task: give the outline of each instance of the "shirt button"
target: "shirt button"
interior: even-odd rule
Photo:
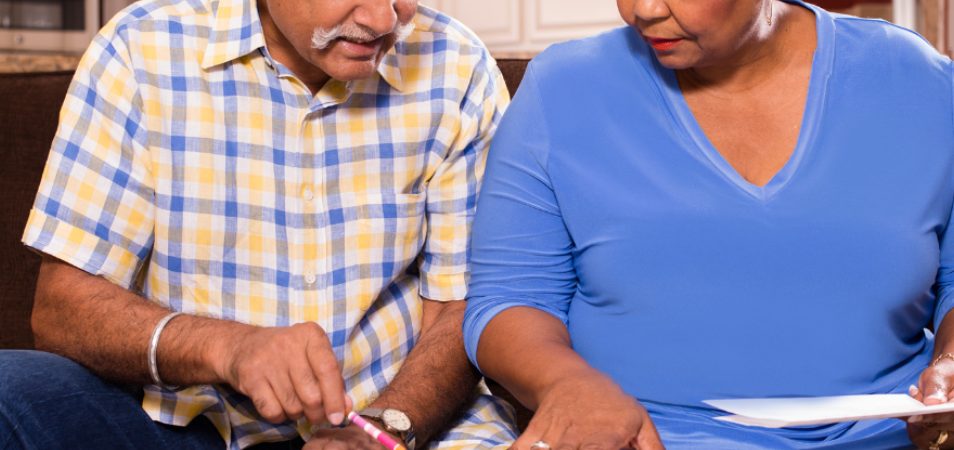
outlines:
[[[311,188],[306,186],[303,190],[302,193],[302,197],[303,197],[305,201],[311,202],[314,198],[314,193],[312,189]]]
[[[317,279],[316,275],[312,273],[307,273],[304,278],[305,282],[309,285],[311,285],[315,283]]]

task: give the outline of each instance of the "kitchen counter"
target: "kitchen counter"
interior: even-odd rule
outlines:
[[[73,54],[30,52],[22,52],[0,51],[0,73],[45,72],[71,70],[75,70],[82,55]]]

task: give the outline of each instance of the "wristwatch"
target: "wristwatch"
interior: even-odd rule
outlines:
[[[414,450],[415,446],[415,434],[410,420],[406,413],[397,409],[389,408],[367,408],[359,412],[360,416],[372,419],[383,424],[386,431],[400,438],[410,450]]]

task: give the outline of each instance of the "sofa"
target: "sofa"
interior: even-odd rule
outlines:
[[[4,99],[0,111],[0,201],[7,213],[0,215],[0,349],[32,349],[34,344],[30,323],[35,286],[41,257],[21,244],[20,238],[33,202],[56,128],[59,110],[69,86],[73,73],[65,72],[0,74],[0,99]],[[529,61],[522,59],[499,59],[498,63],[511,94],[515,93]],[[525,426],[530,416],[529,412],[518,408],[518,423]],[[492,390],[512,400],[507,393],[491,382]]]

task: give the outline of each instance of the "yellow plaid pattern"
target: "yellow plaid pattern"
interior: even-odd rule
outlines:
[[[283,66],[268,55],[255,5],[249,0],[147,0],[127,8],[103,29],[81,61],[60,116],[60,124],[23,240],[26,244],[130,289],[174,310],[265,326],[285,326],[310,320],[325,328],[340,360],[347,387],[358,409],[372,401],[396,374],[420,331],[421,296],[438,301],[466,297],[468,236],[488,144],[509,96],[493,60],[471,31],[446,16],[421,6],[414,20],[416,30],[385,57],[375,78],[347,83],[332,80],[315,96]],[[249,400],[226,386],[197,386],[178,393],[147,386],[143,407],[155,420],[182,426],[203,413],[214,422],[231,449],[308,434],[310,423],[271,425],[260,419]],[[485,396],[455,431],[444,436],[443,449],[503,445],[513,437],[506,408]]]

